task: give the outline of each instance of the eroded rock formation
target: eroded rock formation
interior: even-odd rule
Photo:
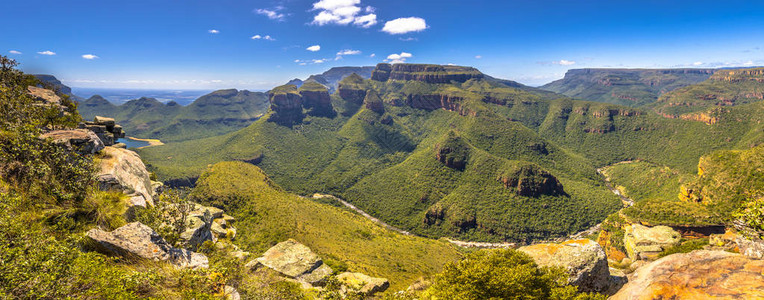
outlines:
[[[573,285],[578,286],[579,290],[585,292],[605,292],[614,284],[611,279],[606,255],[604,250],[596,242],[586,239],[576,240],[566,241],[562,243],[538,244],[529,246],[521,247],[518,250],[531,256],[538,265],[544,267],[562,267],[568,272],[568,283]]]

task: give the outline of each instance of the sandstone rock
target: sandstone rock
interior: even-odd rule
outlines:
[[[542,195],[557,195],[565,193],[563,186],[557,178],[537,165],[529,164],[530,165],[513,166],[505,170],[498,176],[497,180],[501,182],[507,189],[513,188],[518,195],[530,197],[538,197]]]
[[[223,294],[226,300],[240,300],[241,298],[240,294],[234,287],[226,285],[223,290]]]
[[[648,227],[638,224],[633,224],[625,228],[624,245],[630,258],[633,260],[642,259],[653,260],[657,258],[658,254],[667,248],[676,245],[680,242],[681,235],[668,226],[662,226]]]
[[[256,269],[264,266],[274,270],[288,277],[314,285],[320,285],[324,282],[326,277],[330,275],[332,271],[330,267],[326,266],[320,258],[307,247],[292,239],[290,239],[276,245],[268,250],[260,257],[248,263],[246,267],[252,269]]]
[[[197,249],[202,246],[204,242],[209,241],[215,242],[216,240],[211,231],[211,229],[213,222],[213,217],[207,209],[201,219],[203,224],[194,230],[187,242],[187,245],[193,249]]]
[[[34,97],[36,101],[39,101],[49,105],[60,105],[61,99],[54,91],[47,89],[34,86],[28,86],[28,94]]]
[[[118,189],[129,195],[142,195],[149,205],[153,206],[153,191],[151,181],[147,170],[140,157],[135,152],[125,149],[110,147],[105,147],[102,152],[99,169],[97,174],[100,188],[103,190]]]
[[[384,292],[389,286],[389,281],[384,278],[376,278],[360,273],[345,272],[337,275],[337,280],[339,281],[347,288],[358,291],[367,295],[371,295],[380,292]]]
[[[686,254],[673,254],[655,261],[637,270],[631,275],[628,283],[616,294],[610,300],[641,299],[757,299],[764,298],[764,260],[754,260],[741,255],[720,251],[697,250]]]
[[[97,124],[103,125],[108,127],[112,127],[116,125],[115,121],[113,118],[109,118],[100,116],[96,116],[93,121]]]
[[[567,241],[559,244],[554,243],[546,244],[540,244],[522,247],[517,250],[527,254],[533,258],[539,266],[558,267],[562,267],[567,270],[569,277],[568,282],[579,287],[579,290],[586,292],[602,292],[607,290],[610,285],[610,275],[606,256],[604,251],[598,243],[587,239]]]
[[[372,88],[367,92],[363,102],[365,108],[380,114],[383,114],[385,111],[382,99],[379,96]]]
[[[297,91],[296,86],[290,85],[275,88],[269,93],[272,113],[268,120],[284,126],[291,126],[301,122],[303,118],[302,107],[302,96]]]
[[[54,130],[41,135],[40,138],[45,139],[51,138],[54,143],[81,154],[94,154],[104,149],[104,143],[100,140],[96,134],[88,130],[80,129],[74,129],[72,130]]]
[[[323,116],[330,117],[334,115],[334,111],[331,102],[330,94],[329,93],[325,86],[314,82],[307,82],[299,89],[299,93],[302,98],[302,106],[308,110],[308,114],[316,116]]]
[[[134,256],[157,261],[167,261],[178,267],[199,268],[208,268],[208,260],[205,255],[182,249],[174,248],[153,230],[147,226],[138,222],[134,222],[123,226],[111,232],[106,232],[99,229],[93,229],[87,232],[87,236],[99,245],[99,250],[106,253],[124,256]]]
[[[764,240],[757,237],[748,238],[742,235],[738,235],[735,240],[740,253],[751,258],[760,259],[764,259]]]

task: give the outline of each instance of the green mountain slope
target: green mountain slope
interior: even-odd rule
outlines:
[[[707,80],[697,84],[678,89],[664,95],[654,104],[650,106],[658,113],[666,117],[690,119],[711,123],[717,121],[704,112],[710,108],[722,109],[726,107],[761,101],[764,97],[764,68],[751,68],[749,69],[719,70]]]
[[[174,102],[164,104],[152,98],[142,98],[130,101],[121,105],[114,105],[99,96],[94,96],[80,103],[79,109],[85,119],[91,119],[97,115],[114,117],[116,121],[124,126],[125,130],[133,137],[159,139],[168,142],[196,139],[228,133],[245,127],[260,117],[268,109],[267,95],[259,92],[241,91],[231,89],[215,91],[199,98],[189,105],[184,107]]]
[[[235,212],[237,231],[237,242],[242,248],[255,253],[261,253],[277,243],[292,237],[314,250],[329,263],[352,271],[390,279],[392,290],[404,289],[418,277],[437,274],[445,263],[457,260],[461,255],[456,247],[447,242],[403,235],[389,231],[354,213],[294,195],[284,191],[269,179],[258,167],[242,162],[226,162],[212,165],[203,175],[189,197],[205,203],[221,205],[228,211]]]
[[[656,101],[660,95],[678,88],[706,80],[716,70],[708,69],[572,69],[567,72],[564,78],[547,84],[540,88],[563,94],[578,99],[637,107],[643,106]]]

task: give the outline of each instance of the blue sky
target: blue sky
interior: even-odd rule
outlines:
[[[92,87],[202,89],[231,88],[265,90],[294,78],[304,78],[334,66],[371,65],[385,61],[470,65],[492,76],[538,85],[560,78],[571,68],[610,67],[666,68],[671,67],[714,67],[764,65],[764,1],[520,1],[310,0],[254,1],[136,0],[132,1],[90,0],[3,0],[0,22],[0,52],[19,61],[25,72],[54,74],[73,87]]]

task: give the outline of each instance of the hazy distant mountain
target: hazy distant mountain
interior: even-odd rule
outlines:
[[[256,120],[268,110],[268,98],[266,93],[243,90],[228,89],[216,91],[198,98],[188,106],[182,106],[172,100],[165,104],[153,98],[142,98],[129,101],[121,105],[115,105],[97,94],[80,103],[79,109],[81,114],[87,119],[99,115],[112,117],[123,126],[128,135],[143,138],[154,138],[166,141],[177,141],[201,138],[223,134],[243,128]]]
[[[539,88],[563,94],[578,99],[638,107],[655,102],[662,94],[681,87],[701,82],[707,79],[714,73],[715,69],[572,69],[567,72],[564,78],[547,84]]]
[[[334,67],[321,74],[310,75],[307,79],[303,80],[295,78],[286,83],[294,85],[299,88],[305,81],[311,81],[319,83],[327,87],[332,94],[337,88],[340,81],[346,77],[354,73],[365,79],[369,79],[375,67],[371,66],[355,67],[351,67]]]

